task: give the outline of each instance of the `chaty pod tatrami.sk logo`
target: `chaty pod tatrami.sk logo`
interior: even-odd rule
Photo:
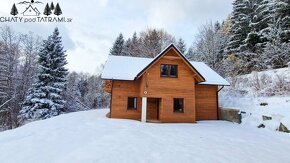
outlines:
[[[23,1],[18,3],[14,3],[11,8],[10,15],[12,15],[12,17],[0,17],[0,22],[25,22],[23,23],[32,22],[72,22],[72,18],[70,18],[62,17],[63,12],[59,3],[50,2],[48,3],[43,3],[45,2],[30,0],[32,1]]]

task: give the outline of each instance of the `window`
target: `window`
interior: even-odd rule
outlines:
[[[170,75],[169,73],[170,77],[177,77],[177,65],[170,65]]]
[[[168,69],[168,65],[161,65],[161,76],[166,76],[164,77],[168,76],[168,71],[169,73]]]
[[[174,112],[183,112],[184,108],[184,99],[182,98],[174,98]]]
[[[128,97],[128,102],[127,109],[136,110],[137,108],[137,98],[135,97]]]
[[[176,78],[177,76],[177,71],[178,73],[177,66],[178,65],[173,65],[161,64],[160,70],[161,74],[161,77],[171,77]]]

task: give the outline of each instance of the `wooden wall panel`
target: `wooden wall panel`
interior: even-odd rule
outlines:
[[[142,97],[146,97],[149,99],[147,104],[149,108],[155,105],[150,100],[150,98],[159,98],[160,105],[159,106],[159,120],[162,122],[195,122],[196,120],[213,119],[217,119],[217,105],[216,96],[217,86],[213,86],[195,85],[196,81],[194,77],[196,75],[184,62],[178,55],[175,50],[171,49],[159,60],[151,67],[136,81],[114,81],[112,84],[112,91],[111,116],[113,118],[124,118],[140,120],[141,118],[141,107]],[[178,65],[178,78],[160,77],[160,64],[169,64]],[[177,113],[173,112],[173,98],[184,98],[184,113]],[[138,97],[138,105],[137,110],[127,110],[127,103],[128,97]],[[151,109],[148,109],[147,118],[155,118],[156,114]],[[147,94],[144,93],[146,90]]]
[[[196,116],[197,120],[216,120],[218,119],[217,106],[217,86],[201,85],[196,85]]]
[[[111,117],[114,118],[123,118],[139,120],[141,119],[141,106],[142,100],[139,96],[139,85],[140,81],[114,81],[112,85],[113,85],[112,94],[111,113]],[[129,110],[127,109],[128,97],[138,97],[137,102],[137,110]]]
[[[181,58],[176,59],[176,57],[179,57],[173,49],[171,49],[158,61],[150,68],[144,74],[141,78],[140,89],[140,96],[144,96],[145,86],[147,86],[146,89],[147,93],[147,97],[157,98],[161,98],[160,111],[160,116],[159,118],[161,122],[195,122],[195,93],[194,95],[195,85],[194,72],[187,66]],[[178,78],[160,77],[160,64],[169,64],[178,65]],[[173,98],[184,98],[184,113],[173,113]]]

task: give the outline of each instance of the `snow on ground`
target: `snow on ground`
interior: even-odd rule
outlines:
[[[236,108],[247,113],[248,114],[242,114],[242,124],[257,126],[263,123],[269,130],[276,130],[279,126],[281,121],[289,130],[290,128],[290,68],[283,68],[279,69],[271,70],[259,72],[254,72],[250,74],[239,76],[235,79],[231,79],[231,87],[225,87],[221,92],[219,96],[219,103],[222,107],[231,108]],[[272,117],[272,120],[263,121],[262,116],[267,116]],[[262,103],[266,103],[266,106],[261,106]]]
[[[240,110],[241,111],[246,112],[246,114],[242,114],[242,124],[256,126],[256,127],[260,125],[260,124],[264,124],[268,129],[273,130],[277,130],[281,122],[288,128],[290,129],[290,96],[284,97],[279,97],[276,96],[272,97],[225,97],[220,99],[222,99],[220,103],[221,107],[232,108],[236,108]],[[263,121],[262,116],[272,117],[272,120],[269,120]],[[262,103],[266,103],[269,105],[263,106],[259,105]]]
[[[109,109],[101,109],[67,114],[45,120],[33,122],[13,130],[2,132],[0,134],[0,163],[17,163],[21,162],[34,163],[63,163],[67,162],[72,163],[113,162],[139,163],[158,162],[164,162],[168,163],[175,162],[212,162],[219,163],[244,162],[270,162],[288,163],[290,158],[290,135],[288,134],[258,129],[251,126],[234,124],[229,122],[221,121],[204,121],[193,124],[165,124],[143,123],[138,121],[130,120],[111,119],[104,117]]]

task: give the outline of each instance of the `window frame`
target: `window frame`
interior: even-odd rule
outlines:
[[[165,77],[170,78],[178,78],[178,65],[170,64],[160,64],[160,77],[164,77],[167,78]],[[166,66],[168,71],[167,74],[168,75],[162,75],[162,66]],[[176,67],[176,76],[174,76],[170,74],[171,72],[171,68],[172,66]]]
[[[128,97],[127,100],[127,110],[137,110],[138,106],[138,98],[136,97]],[[135,107],[130,107],[129,104],[129,99],[133,99],[134,101],[134,103]]]
[[[177,98],[173,98],[173,112],[176,113],[184,113],[184,98],[179,98],[181,97]],[[182,110],[180,111],[175,109],[175,100],[182,100]]]

